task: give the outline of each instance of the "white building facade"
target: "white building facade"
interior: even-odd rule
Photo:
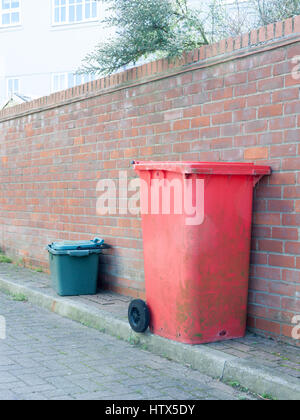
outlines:
[[[75,75],[85,55],[103,38],[104,31],[99,23],[103,16],[101,2],[94,0],[0,0],[0,104],[16,93],[33,97],[40,97],[91,80],[91,76]]]
[[[107,37],[109,30],[99,23],[104,17],[105,10],[102,2],[95,0],[0,0],[0,107],[16,94],[26,97],[33,98],[44,96],[91,80],[94,76],[88,75],[77,75],[76,73],[84,57],[93,50],[96,44]],[[205,0],[188,0],[190,6],[206,10],[208,5]],[[230,6],[234,0],[223,0],[224,4]],[[247,0],[238,0],[241,4],[247,7]]]

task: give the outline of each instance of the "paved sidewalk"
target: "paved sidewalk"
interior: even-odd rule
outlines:
[[[9,399],[13,400],[84,399],[136,400],[156,399],[179,400],[183,399],[194,400],[218,399],[223,400],[256,399],[250,395],[223,384],[193,370],[142,350],[127,343],[54,314],[25,302],[13,300],[20,297],[10,297],[0,293],[0,302],[1,314],[7,319],[7,338],[0,341],[0,400]]]
[[[136,334],[130,328],[127,321],[127,310],[130,298],[107,292],[102,292],[95,296],[61,298],[50,288],[50,280],[47,274],[37,272],[10,264],[0,264],[0,289],[11,294],[23,294],[30,302],[91,327],[126,341],[137,344],[142,348],[192,367],[202,373],[226,382],[239,384],[260,395],[266,394],[281,399],[295,399],[300,400],[300,353],[299,348],[259,337],[249,333],[245,338],[198,346],[190,346],[168,340],[149,333],[143,334]]]

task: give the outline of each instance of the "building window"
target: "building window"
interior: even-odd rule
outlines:
[[[51,90],[53,93],[56,92],[63,90],[95,80],[95,76],[90,74],[86,75],[80,75],[72,73],[66,73],[61,73],[53,74],[52,77],[52,83]]]
[[[12,97],[15,94],[20,93],[20,79],[16,78],[10,78],[8,79],[7,80],[7,93],[8,97]]]
[[[97,0],[53,0],[53,24],[68,24],[84,22],[88,21],[97,20],[98,16],[98,4]]]
[[[52,80],[52,92],[57,92],[66,89],[66,74],[62,73],[64,74],[57,74],[53,75]]]
[[[20,0],[0,0],[0,27],[15,26],[20,24]]]

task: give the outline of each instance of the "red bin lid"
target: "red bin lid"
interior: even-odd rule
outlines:
[[[186,174],[205,174],[228,175],[251,175],[255,176],[264,175],[271,175],[271,167],[267,166],[260,166],[252,163],[212,162],[190,162],[178,161],[180,162],[172,161],[137,161],[133,163],[135,171],[159,170],[163,171],[176,172]]]

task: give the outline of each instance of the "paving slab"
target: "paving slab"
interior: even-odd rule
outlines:
[[[177,400],[204,400],[208,399],[253,400],[260,398],[244,390],[236,389],[180,364],[152,354],[129,343],[62,317],[43,308],[38,307],[27,301],[15,301],[13,297],[0,292],[0,308],[7,321],[7,337],[0,340],[0,354],[4,355],[7,348],[17,349],[19,357],[5,356],[0,374],[0,400],[146,400],[150,399]],[[35,339],[35,347],[40,346],[40,353],[52,356],[41,361],[35,358],[35,354],[27,351],[33,339],[30,331],[24,332],[24,326],[31,322],[40,326],[40,339]],[[27,335],[27,343],[28,347],[24,347],[24,335]],[[21,338],[21,347],[18,341],[19,333]],[[30,361],[24,368],[24,360]]]
[[[37,272],[11,264],[0,264],[0,290],[8,294],[18,301],[25,300],[66,318],[79,322],[85,326],[90,327],[108,335],[133,344],[145,350],[180,363],[211,377],[226,382],[237,384],[254,392],[261,395],[269,395],[278,399],[300,400],[300,354],[299,347],[273,341],[248,333],[244,338],[202,345],[191,346],[163,338],[147,332],[143,334],[137,334],[131,330],[127,320],[127,311],[131,298],[110,292],[102,291],[93,296],[60,297],[51,289],[50,278],[47,274]],[[47,354],[46,349],[48,340],[54,337],[62,339],[59,344],[62,360],[64,355],[70,352],[69,342],[62,330],[56,331],[49,327],[40,325],[37,320],[33,320],[33,324],[25,321],[22,331],[17,334],[11,333],[11,340],[16,342],[16,347],[7,349],[5,356],[12,360],[27,349],[26,355],[32,353],[33,357],[20,357],[20,363],[24,368],[28,368],[34,359],[42,364],[44,359],[48,369],[52,362],[51,370],[58,371],[63,368],[77,367],[76,373],[81,373],[78,362],[85,358],[86,343],[76,343],[79,357],[68,359],[67,365],[62,366],[54,348]],[[98,352],[86,354],[89,365],[94,370]],[[129,353],[122,356],[137,362],[136,356]],[[12,310],[11,317],[16,321],[17,317]],[[28,333],[32,338],[28,348]],[[171,396],[176,394],[173,390],[166,394]]]

